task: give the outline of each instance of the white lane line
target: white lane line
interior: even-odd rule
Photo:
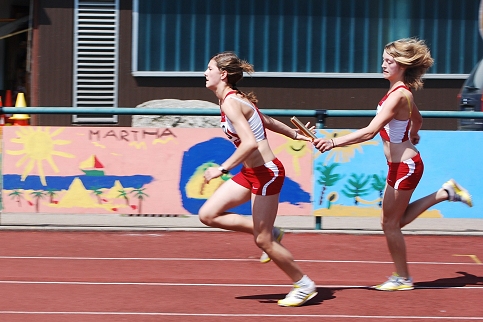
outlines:
[[[178,286],[197,287],[276,287],[290,288],[293,285],[289,284],[244,284],[210,283],[176,283],[154,282],[101,282],[79,281],[43,281],[9,280],[0,280],[0,284],[32,284],[55,285],[110,285],[115,286],[119,285],[132,286],[173,286],[180,287]],[[467,286],[415,286],[416,289],[472,289],[483,290],[483,285],[477,286],[465,285]],[[317,288],[356,289],[372,289],[372,286],[356,285],[319,285],[318,283]]]
[[[393,319],[397,320],[402,319],[425,320],[449,320],[453,321],[458,320],[483,320],[483,317],[473,316],[463,317],[465,316],[393,316],[385,315],[381,316],[369,315],[348,315],[340,314],[336,315],[324,314],[315,314],[311,315],[307,314],[248,314],[244,313],[230,314],[204,313],[206,314],[196,313],[158,312],[111,312],[67,311],[0,311],[0,314],[13,314],[36,315],[93,315],[132,316],[168,316],[191,317],[273,317],[278,318],[282,317],[295,318],[324,318],[333,319],[337,318],[358,319]]]
[[[193,286],[216,287],[283,287],[285,288],[294,286],[288,284],[284,285],[276,284],[241,284],[219,283],[175,283],[153,282],[97,282],[75,281],[27,281],[5,280],[0,280],[0,284],[55,284],[82,285],[130,285],[161,286]],[[335,286],[338,287],[365,288],[368,286]]]
[[[260,259],[222,258],[160,258],[152,257],[154,258],[146,257],[85,257],[63,256],[0,256],[0,259],[23,260],[80,260],[93,261],[97,260],[100,261],[212,261],[235,262],[258,262]],[[393,264],[393,262],[387,261],[350,260],[322,260],[308,259],[306,260],[296,260],[297,262],[320,263],[345,263],[368,264]],[[418,265],[468,265],[472,266],[481,265],[481,264],[474,262],[426,262],[414,261],[407,264]]]

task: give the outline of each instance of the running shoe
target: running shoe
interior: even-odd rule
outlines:
[[[280,243],[282,239],[284,234],[284,230],[280,228],[276,227],[274,227],[272,232],[273,234],[273,236],[276,242]],[[263,263],[267,263],[271,261],[271,259],[266,252],[263,252],[260,258],[260,262]]]
[[[393,273],[386,282],[383,283],[374,287],[376,290],[385,291],[397,291],[410,290],[414,289],[412,278],[408,278],[400,277],[397,273]]]
[[[442,188],[448,192],[449,198],[448,200],[451,201],[455,202],[459,201],[464,203],[471,207],[473,206],[472,202],[472,198],[468,191],[458,184],[454,179],[450,179],[450,180],[443,184]]]
[[[278,301],[278,306],[289,307],[297,307],[302,305],[317,295],[315,283],[312,282],[309,286],[303,286],[295,284],[293,285],[293,289],[289,292],[285,298]]]

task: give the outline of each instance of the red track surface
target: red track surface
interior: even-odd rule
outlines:
[[[0,321],[73,322],[112,321],[250,321],[261,318],[265,321],[424,321],[483,321],[483,263],[483,237],[439,236],[406,236],[411,271],[417,287],[414,291],[400,292],[378,292],[366,287],[382,282],[393,271],[383,235],[286,234],[283,243],[289,248],[304,270],[318,285],[318,294],[308,305],[298,308],[281,308],[275,303],[291,289],[289,280],[273,263],[261,264],[257,261],[260,254],[250,235],[226,232],[90,232],[0,231]]]

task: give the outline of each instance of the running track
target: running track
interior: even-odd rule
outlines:
[[[291,251],[305,272],[318,283],[318,294],[307,306],[296,308],[281,308],[275,303],[291,289],[289,281],[273,263],[261,264],[257,261],[260,254],[249,235],[230,232],[73,232],[48,231],[0,231],[0,321],[70,322],[113,321],[253,321],[332,321],[483,321],[483,236],[406,236],[411,271],[417,287],[414,291],[398,292],[381,292],[367,287],[382,282],[393,271],[383,235],[306,234],[287,233],[283,242]]]

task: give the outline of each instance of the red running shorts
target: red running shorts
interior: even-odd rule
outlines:
[[[250,189],[253,194],[265,196],[278,194],[281,190],[285,177],[285,172],[283,164],[276,158],[275,159],[255,168],[249,168],[243,167],[239,173],[232,177],[232,180],[238,184],[248,189]]]
[[[397,190],[410,190],[415,189],[419,182],[423,174],[424,170],[424,165],[419,153],[415,157],[411,158],[399,163],[394,163],[388,162],[389,168],[387,178],[387,183],[392,187]]]

